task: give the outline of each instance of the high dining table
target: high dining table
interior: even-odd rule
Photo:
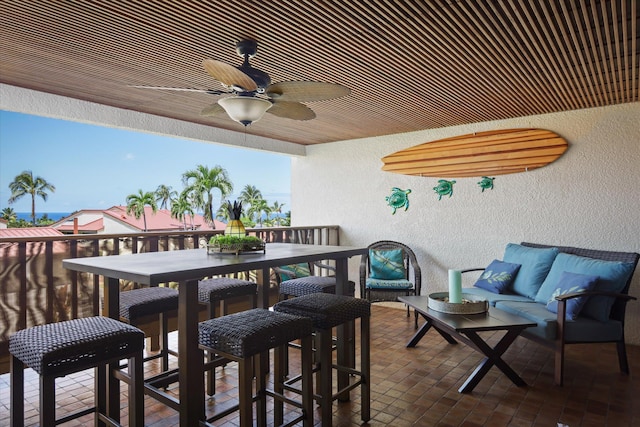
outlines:
[[[178,339],[178,365],[179,399],[178,405],[180,426],[187,427],[197,426],[204,417],[204,383],[202,379],[204,366],[202,351],[198,348],[198,280],[210,276],[253,270],[260,272],[263,286],[259,286],[258,307],[268,308],[270,268],[284,265],[323,260],[334,260],[336,269],[336,294],[346,294],[348,290],[348,258],[367,253],[366,247],[293,244],[285,243],[267,243],[265,252],[234,254],[208,254],[205,248],[121,255],[77,258],[63,260],[63,267],[70,270],[104,276],[104,296],[103,315],[119,319],[119,301],[120,279],[153,286],[162,283],[179,282]],[[120,395],[117,380],[113,380],[109,387],[107,407],[109,414],[119,420]]]

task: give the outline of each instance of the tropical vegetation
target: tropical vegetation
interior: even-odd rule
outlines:
[[[158,208],[157,207],[155,195],[153,192],[144,192],[140,189],[137,194],[130,194],[126,199],[127,208],[126,210],[127,214],[133,214],[137,220],[142,216],[144,224],[144,231],[147,232],[147,221],[145,209],[146,206],[150,206],[153,212],[156,213]]]
[[[127,213],[143,219],[145,232],[147,228],[147,219],[144,208],[149,206],[154,213],[159,209],[169,209],[172,217],[181,222],[185,230],[194,228],[193,218],[196,212],[202,212],[206,221],[215,229],[215,220],[226,222],[231,219],[228,207],[228,198],[233,191],[233,184],[226,169],[219,165],[212,167],[197,165],[195,169],[189,170],[182,174],[183,189],[179,192],[164,184],[158,185],[155,191],[144,191],[140,188],[137,193],[129,194],[126,198]],[[11,195],[8,203],[12,203],[23,197],[30,196],[32,204],[31,215],[32,222],[19,219],[13,208],[8,207],[1,210],[0,217],[7,221],[7,227],[24,227],[48,225],[55,222],[44,214],[37,219],[35,203],[37,197],[47,200],[49,193],[55,192],[55,186],[40,177],[34,177],[31,171],[24,171],[10,183]],[[283,213],[284,204],[276,201],[269,205],[258,188],[253,185],[245,185],[237,198],[243,207],[239,213],[240,219],[246,227],[256,227],[286,226],[291,224],[290,211]]]
[[[24,171],[16,177],[9,185],[9,189],[11,190],[11,195],[8,201],[9,205],[28,195],[31,197],[31,212],[32,224],[36,226],[36,211],[35,207],[36,197],[41,197],[46,203],[49,193],[55,192],[55,186],[39,176],[34,177],[32,171]]]

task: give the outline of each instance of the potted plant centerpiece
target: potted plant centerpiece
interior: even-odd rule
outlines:
[[[223,235],[217,235],[210,238],[207,248],[209,254],[224,253],[232,253],[237,255],[244,252],[265,251],[265,242],[256,236],[250,236],[246,235],[245,227],[240,219],[242,211],[242,204],[236,201],[232,204],[228,201],[227,208],[229,213],[230,219],[226,227]]]

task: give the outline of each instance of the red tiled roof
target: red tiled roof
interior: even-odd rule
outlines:
[[[103,217],[98,219],[84,224],[78,224],[78,232],[97,232],[104,229]],[[72,222],[70,224],[65,222],[65,224],[57,227],[57,229],[63,232],[74,232],[74,226]]]
[[[26,228],[12,228],[0,229],[0,238],[27,238],[38,237],[57,236],[64,235],[60,231],[54,228],[50,227],[28,227]]]
[[[171,217],[171,212],[166,209],[161,209],[154,213],[150,207],[145,207],[147,226],[147,231],[155,231],[178,230],[183,228],[183,222]],[[142,231],[144,230],[144,219],[142,215],[138,220],[132,215],[126,213],[126,206],[114,206],[103,212],[108,215],[114,218]],[[193,215],[193,222],[188,215],[186,221],[188,228],[193,224],[194,228],[200,230],[207,230],[212,228],[205,221],[203,215]],[[226,223],[214,220],[216,230],[222,230],[226,227]]]

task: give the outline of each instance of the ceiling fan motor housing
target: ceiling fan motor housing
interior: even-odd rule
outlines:
[[[249,58],[253,58],[257,53],[257,42],[253,40],[244,40],[237,42],[236,47],[238,54],[244,58],[243,65],[236,67],[241,71],[250,77],[255,82],[258,87],[257,93],[264,93],[265,89],[272,83],[270,77],[267,73],[252,67],[249,63]]]

